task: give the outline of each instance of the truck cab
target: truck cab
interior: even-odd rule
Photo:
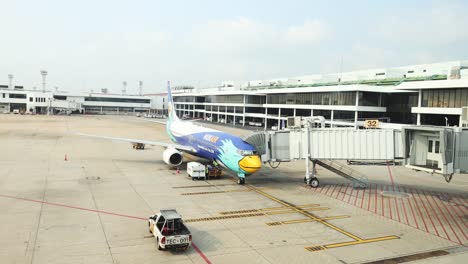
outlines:
[[[153,234],[157,241],[158,250],[171,249],[181,249],[186,250],[191,244],[192,240],[192,236],[189,230],[183,222],[181,215],[174,209],[159,210],[161,211],[159,213],[151,216],[148,219],[149,232]]]

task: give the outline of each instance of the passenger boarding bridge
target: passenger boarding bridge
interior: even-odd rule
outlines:
[[[317,164],[331,171],[352,181],[355,186],[365,188],[367,184],[367,177],[353,170],[348,166],[335,162],[336,160],[381,161],[395,163],[396,160],[401,160],[403,165],[408,168],[443,175],[449,183],[454,173],[468,173],[468,129],[455,127],[415,126],[406,126],[401,129],[365,129],[343,128],[324,128],[325,121],[323,117],[313,117],[302,119],[298,116],[288,120],[288,129],[281,131],[273,131],[257,132],[243,139],[255,146],[261,155],[262,161],[271,165],[297,160],[305,160],[305,174],[304,181],[314,187],[318,187],[319,182],[315,174],[315,168]]]

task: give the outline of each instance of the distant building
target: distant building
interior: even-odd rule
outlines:
[[[17,89],[8,89],[8,87],[0,86],[0,113],[8,112],[12,112],[16,109],[21,112],[38,114],[55,113],[62,111],[90,114],[131,114],[141,112],[146,112],[150,109],[151,103],[151,98],[144,96],[122,95],[87,93],[76,93],[58,92]]]

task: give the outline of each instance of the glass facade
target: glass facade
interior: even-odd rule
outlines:
[[[285,94],[281,94],[267,95],[268,104],[289,104],[312,105],[355,105],[355,92],[320,92],[316,93],[303,93]]]
[[[458,88],[454,89],[440,89],[422,90],[422,107],[428,107],[449,108],[459,108],[464,106],[468,106],[468,88]]]
[[[133,103],[141,103],[148,104],[150,103],[150,99],[146,99],[128,98],[120,98],[102,97],[85,97],[85,101],[104,102],[114,102]]]
[[[205,102],[210,103],[243,103],[243,95],[218,95],[214,96],[206,96]]]
[[[194,101],[193,97],[189,96],[176,96],[178,97],[173,97],[174,102],[192,102]]]
[[[10,93],[9,96],[9,98],[22,99],[26,99],[27,95],[26,97],[26,94],[16,94]]]
[[[359,92],[359,105],[362,106],[371,106],[378,107],[385,106],[385,95],[381,93],[369,92]]]
[[[264,96],[257,96],[250,95],[246,96],[246,104],[265,104],[266,102],[266,97]]]

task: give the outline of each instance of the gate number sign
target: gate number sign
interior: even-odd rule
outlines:
[[[379,126],[379,120],[365,120],[364,125],[365,128],[378,128]]]

